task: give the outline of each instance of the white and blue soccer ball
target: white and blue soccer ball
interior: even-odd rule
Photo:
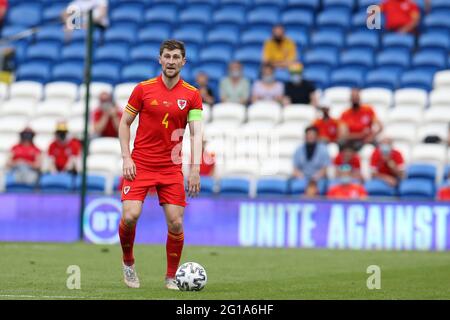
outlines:
[[[178,288],[182,291],[198,291],[202,290],[205,286],[207,282],[207,275],[205,270],[200,264],[193,262],[188,262],[179,266],[176,273],[175,277]]]

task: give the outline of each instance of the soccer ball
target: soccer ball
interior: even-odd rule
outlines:
[[[207,282],[207,275],[205,270],[200,264],[193,262],[188,262],[181,265],[177,270],[175,277],[178,288],[182,291],[199,291],[203,289]]]

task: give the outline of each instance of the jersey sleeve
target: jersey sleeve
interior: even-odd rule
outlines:
[[[129,99],[126,108],[125,106],[125,111],[130,114],[134,116],[135,116],[142,110],[143,100],[142,87],[139,83],[134,89]]]
[[[190,102],[190,109],[188,115],[188,121],[197,121],[202,120],[202,113],[203,105],[201,96],[199,90],[196,90]]]

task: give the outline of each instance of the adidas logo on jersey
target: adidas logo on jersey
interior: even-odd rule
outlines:
[[[153,106],[157,106],[158,105],[158,101],[155,99],[154,98],[151,102],[152,107]]]

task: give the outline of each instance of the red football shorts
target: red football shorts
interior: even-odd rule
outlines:
[[[162,169],[157,171],[145,171],[137,169],[136,178],[132,181],[124,179],[123,182],[121,200],[139,200],[143,202],[150,188],[155,187],[158,197],[160,205],[167,204],[172,204],[186,207],[186,198],[184,184],[184,178],[181,170],[175,170],[173,169],[167,170]]]

